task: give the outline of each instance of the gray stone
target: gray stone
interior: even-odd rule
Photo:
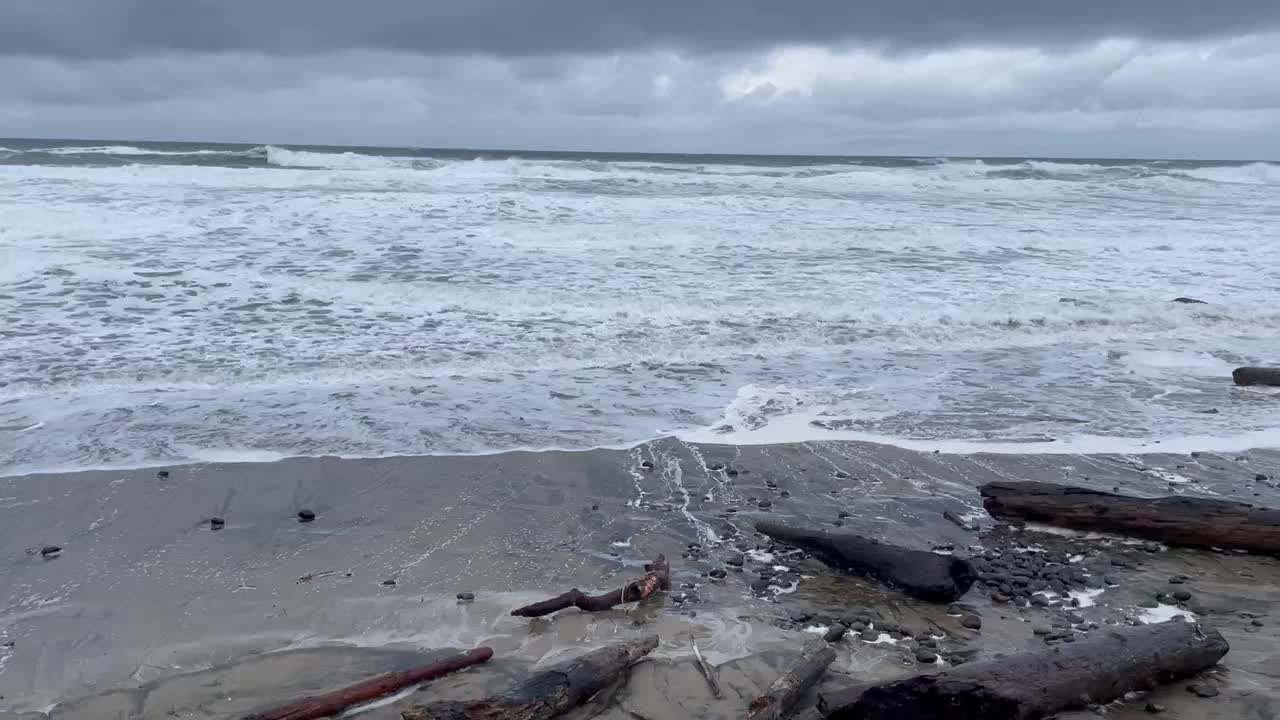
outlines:
[[[915,652],[915,658],[917,662],[925,664],[935,664],[939,658],[933,651],[922,649]]]
[[[979,630],[982,626],[982,622],[981,618],[975,615],[967,615],[961,621],[962,627],[974,630]]]

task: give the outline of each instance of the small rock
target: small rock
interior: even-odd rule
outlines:
[[[737,567],[742,567],[744,563],[744,558],[741,556],[733,556],[725,560],[725,564],[730,566]]]
[[[1255,481],[1260,482],[1265,482],[1269,480],[1268,476],[1262,473],[1255,474]]]
[[[1216,408],[1207,408],[1209,409],[1198,410],[1197,412],[1201,414],[1219,414],[1219,410]]]
[[[1190,453],[1190,457],[1198,459],[1200,457],[1202,453],[1198,451],[1193,451]]]
[[[297,512],[297,517],[299,521],[304,523],[313,521],[316,519],[316,515],[312,510],[306,509],[302,509]]]
[[[1049,599],[1045,595],[1037,593],[1031,596],[1030,601],[1030,605],[1038,607],[1047,607],[1050,603]]]
[[[838,518],[843,519],[850,517],[850,514],[846,511],[842,511],[844,510],[838,512]]]
[[[1178,590],[1173,593],[1174,599],[1180,602],[1186,602],[1192,599],[1192,594],[1188,591],[1184,590]]]
[[[209,520],[209,522],[211,529],[216,530],[222,529],[225,525],[225,520],[220,517],[214,517]]]
[[[599,509],[599,505],[595,503],[593,503],[590,507],[591,511],[596,511]]]
[[[836,471],[833,476],[838,479],[847,479],[850,477],[848,473],[843,471]]]
[[[726,475],[730,477],[735,477],[739,475],[739,471],[735,469],[731,468],[726,471]]]
[[[874,642],[878,639],[880,634],[878,631],[872,629],[864,630],[860,636],[862,640],[870,642]]]
[[[758,579],[752,582],[750,586],[752,590],[757,593],[764,593],[768,591],[770,586],[772,583],[772,579],[767,577]]]
[[[1011,598],[1007,595],[1001,592],[994,592],[990,595],[993,602],[1001,604],[1007,604]]]
[[[783,498],[786,498],[790,496],[790,492],[786,490],[782,490],[781,492],[780,490],[779,496]]]
[[[381,582],[381,586],[391,587],[396,586],[397,581],[393,579],[387,579]]]
[[[166,479],[170,477],[170,472],[166,470],[161,470],[157,472],[157,477],[161,479]]]
[[[1156,714],[1162,713],[1165,710],[1164,706],[1152,702],[1148,702],[1145,707],[1145,711],[1149,713]]]
[[[1251,626],[1256,627],[1264,627],[1264,622],[1259,619],[1253,619],[1251,622]]]
[[[474,593],[468,592],[461,592],[456,595],[457,600],[464,602],[469,602],[474,601],[475,597]]]
[[[1183,304],[1209,304],[1205,301],[1201,300],[1195,298],[1187,297],[1177,297],[1172,300],[1172,302]]]
[[[721,568],[717,568],[712,570],[708,573],[709,577],[717,579],[723,579],[727,576],[727,572]]]
[[[726,466],[721,463],[711,463],[706,466],[707,469],[711,471],[717,471],[724,470]]]
[[[58,556],[62,552],[62,548],[60,546],[50,545],[41,548],[40,553],[44,558],[49,558]]]
[[[811,613],[801,611],[791,612],[789,617],[793,622],[802,623],[809,621],[812,617]]]
[[[1111,586],[1118,586],[1120,583],[1118,579],[1113,576],[1108,575],[1103,578],[1106,585]]]
[[[1044,636],[1052,634],[1052,629],[1048,627],[1044,626],[1037,626],[1033,628],[1033,633],[1038,636]]]
[[[758,502],[758,507],[762,509],[767,509],[772,506],[772,502],[768,500],[762,500]]]
[[[973,615],[967,615],[961,621],[962,627],[973,630],[979,630],[982,626],[982,622],[980,617]]]
[[[916,652],[915,657],[916,661],[923,664],[935,664],[939,658],[935,653],[926,649],[921,649]]]
[[[729,514],[734,514],[738,512],[738,509],[735,507],[730,507],[725,509],[725,512]]]
[[[1169,578],[1169,584],[1183,584],[1187,581],[1188,577],[1181,575],[1176,575]]]
[[[645,460],[640,463],[640,467],[645,470],[650,470],[654,469],[654,465],[651,461]]]
[[[848,631],[848,629],[840,625],[835,625],[830,628],[824,636],[824,640],[829,643],[839,642],[845,635]]]
[[[1193,684],[1186,687],[1188,691],[1202,698],[1210,698],[1217,697],[1219,693],[1218,689],[1209,685],[1199,684]]]

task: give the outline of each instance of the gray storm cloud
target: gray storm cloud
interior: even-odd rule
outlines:
[[[468,0],[464,2],[428,2],[409,0],[14,0],[0,4],[0,51],[68,57],[118,57],[147,52],[241,50],[283,54],[349,49],[399,50],[429,54],[479,53],[499,56],[630,51],[658,48],[690,53],[754,50],[782,44],[839,44],[855,41],[914,48],[962,43],[1033,44],[1091,41],[1104,36],[1122,35],[1148,39],[1189,39],[1280,28],[1280,4],[1272,0],[1075,0],[1071,3],[1018,0],[801,0],[792,3],[773,0],[647,0],[643,2],[596,0]]]
[[[664,151],[1211,157],[1265,159],[1280,152],[1280,2],[1140,0],[1122,3],[956,2],[649,2],[475,0],[468,3],[188,0],[41,0],[0,3],[0,136],[13,136]]]

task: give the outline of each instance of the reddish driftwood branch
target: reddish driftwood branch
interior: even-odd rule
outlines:
[[[657,635],[639,640],[607,646],[532,675],[500,695],[474,701],[443,701],[413,706],[401,713],[404,720],[545,720],[556,717],[581,704],[616,681],[637,661],[657,647]]]
[[[630,581],[620,589],[598,596],[590,596],[575,588],[556,597],[513,610],[510,615],[521,617],[541,617],[573,606],[587,612],[597,612],[610,609],[620,604],[642,600],[661,590],[670,590],[669,567],[664,555],[659,555],[653,562],[645,565],[646,573],[640,577]]]
[[[306,698],[284,706],[248,716],[243,720],[317,720],[334,716],[353,706],[369,702],[394,693],[410,686],[436,679],[457,671],[489,660],[494,653],[490,647],[480,647],[408,670],[386,674],[348,687],[320,695]]]

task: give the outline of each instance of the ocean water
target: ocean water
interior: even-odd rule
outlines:
[[[752,443],[828,438],[873,439],[920,448],[1036,452],[1280,446],[1280,395],[1230,386],[1234,366],[1280,362],[1280,165],[1264,163],[630,155],[0,140],[0,473],[290,456],[483,453],[518,448],[621,446],[669,434],[700,441]],[[1173,304],[1177,296],[1199,297],[1208,304]]]

